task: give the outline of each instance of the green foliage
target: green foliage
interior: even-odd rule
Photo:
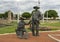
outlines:
[[[18,17],[16,13],[15,16],[16,21]]]
[[[4,12],[6,13],[0,13],[0,18],[2,18],[6,19],[8,17],[8,13],[9,11]],[[11,12],[11,15],[13,19],[13,12]]]
[[[48,11],[48,16],[49,18],[53,17],[54,20],[57,16],[58,18],[58,13],[54,10],[49,10],[45,12],[44,15],[46,17],[47,17],[47,13]]]
[[[6,11],[4,15],[5,18],[9,17],[8,16],[8,12],[11,10],[7,11]],[[11,15],[13,19],[13,12],[11,12]]]
[[[7,10],[4,14],[4,15],[5,20],[8,16],[8,12]]]
[[[24,12],[22,15],[22,17],[26,18],[30,18],[31,16],[32,15],[28,12]]]
[[[4,14],[2,13],[0,13],[0,18],[4,17]]]

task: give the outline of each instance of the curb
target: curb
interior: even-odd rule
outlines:
[[[55,30],[57,31],[39,31],[43,33],[44,32],[56,32],[60,31],[60,30]],[[17,34],[15,33],[3,33],[5,34],[0,34],[1,35],[6,35],[13,34]],[[29,33],[31,33],[30,31]]]
[[[60,40],[58,39],[57,39],[49,34],[48,35],[48,36],[58,42],[60,42]]]
[[[6,33],[4,34],[0,34],[1,35],[6,35],[13,34],[17,34],[15,33]]]
[[[56,32],[60,31],[60,30],[55,30],[57,31],[39,31],[42,32]]]

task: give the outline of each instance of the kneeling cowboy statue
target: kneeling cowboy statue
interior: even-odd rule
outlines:
[[[42,18],[41,12],[38,10],[40,8],[37,6],[32,7],[36,10],[34,10],[32,11],[32,15],[31,19],[30,23],[31,21],[31,25],[32,35],[35,36],[39,36],[39,25],[40,23],[39,22]]]
[[[16,32],[17,36],[22,39],[23,37],[23,39],[27,39],[28,38],[28,34],[25,28],[25,24],[26,25],[28,24],[24,22],[24,18],[22,17],[20,17],[20,22],[18,24],[18,28],[17,26]]]

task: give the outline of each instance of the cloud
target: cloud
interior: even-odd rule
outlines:
[[[17,1],[19,2],[15,1],[3,1],[1,2],[0,0],[0,4],[4,6],[2,7],[0,7],[0,9],[3,9],[3,11],[6,7],[9,11],[9,9],[16,12],[20,12],[21,10],[21,12],[26,11],[30,11],[32,8],[36,3],[37,2],[29,1]],[[6,11],[6,10],[5,9],[5,11]]]
[[[33,10],[33,6],[38,5],[38,0],[0,0],[0,12],[4,12],[10,9],[11,10],[15,13],[18,13],[27,11],[31,12]],[[40,0],[40,11],[43,12],[44,10],[44,12],[49,9],[54,9],[58,11],[59,14],[60,12],[59,13],[60,9],[59,11],[60,5],[60,0]]]

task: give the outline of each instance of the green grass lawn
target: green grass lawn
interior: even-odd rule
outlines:
[[[53,23],[47,22],[44,23],[39,26],[50,27],[51,27],[51,30],[60,30],[59,26],[60,28],[60,22]]]
[[[0,34],[6,33],[10,33],[15,32],[15,30],[17,27],[17,23],[13,22],[15,23],[10,23],[13,25],[9,26],[0,27]]]
[[[0,27],[0,34],[7,33],[11,33],[15,32],[16,27],[17,29],[17,24],[18,23],[15,22],[11,23],[13,25],[9,26]],[[47,23],[46,21],[43,25],[42,23],[41,26],[49,26],[60,27],[60,23],[59,22],[55,23]],[[57,30],[57,28],[52,28],[52,30]],[[28,28],[27,31],[30,31]]]
[[[49,26],[60,27],[60,22],[52,23],[46,22],[43,24],[40,25],[43,26]]]

